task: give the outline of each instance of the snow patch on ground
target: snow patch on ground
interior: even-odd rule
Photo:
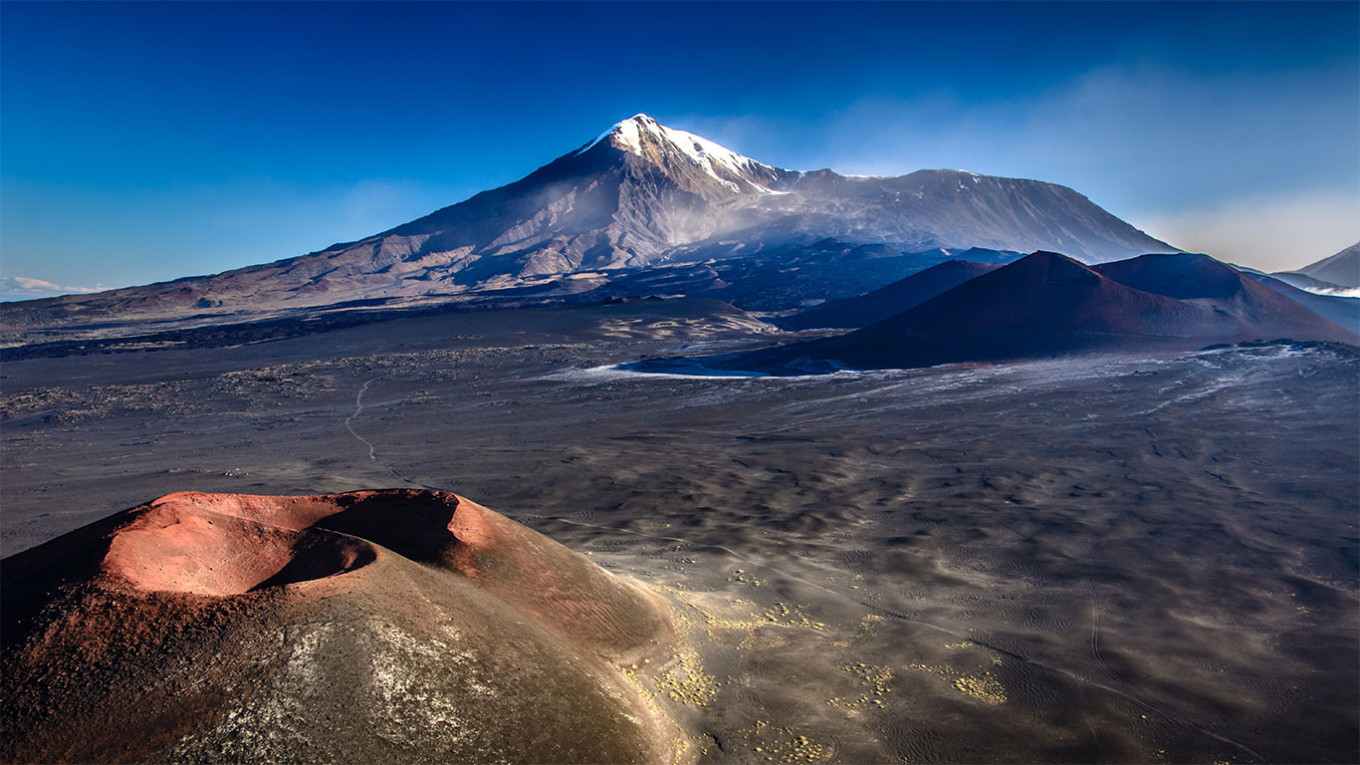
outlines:
[[[645,372],[627,369],[625,365],[610,365],[580,369],[572,369],[546,375],[543,379],[557,380],[583,384],[604,384],[621,380],[654,379],[660,380],[669,379],[719,381],[741,381],[762,380],[778,382],[829,378],[833,375],[771,376],[763,373],[744,371],[713,370],[696,361],[675,360],[674,369],[685,371]],[[837,372],[835,375],[864,375],[868,372]]]
[[[1360,298],[1360,288],[1346,288],[1342,287],[1332,288],[1326,288],[1314,286],[1308,287],[1301,287],[1294,285],[1299,289],[1314,294],[1332,297]]]

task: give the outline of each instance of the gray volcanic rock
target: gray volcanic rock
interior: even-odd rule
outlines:
[[[554,299],[596,290],[623,276],[663,267],[745,257],[769,248],[834,239],[851,246],[882,247],[896,254],[935,249],[1058,250],[1091,263],[1174,249],[1125,223],[1070,189],[1041,181],[992,177],[958,170],[924,170],[894,178],[846,177],[827,170],[804,173],[767,166],[688,132],[668,128],[641,114],[620,122],[593,141],[517,181],[359,241],[337,244],[315,253],[213,275],[91,294],[9,304],[3,321],[10,332],[104,321],[184,320],[187,316],[210,323],[244,320],[269,313],[367,302],[392,304],[434,300],[497,299],[506,290],[531,290],[537,299]],[[903,275],[890,273],[877,287]]]

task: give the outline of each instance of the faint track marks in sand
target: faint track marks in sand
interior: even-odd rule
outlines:
[[[422,488],[438,491],[444,491],[439,487],[431,486],[417,481],[403,474],[393,466],[379,460],[376,455],[376,449],[373,443],[358,433],[353,426],[353,421],[360,416],[364,408],[363,397],[372,384],[382,379],[381,377],[375,377],[363,383],[356,395],[354,412],[344,420],[344,425],[348,432],[367,447],[369,459],[375,463],[384,467],[396,477],[409,484]]]
[[[354,430],[352,423],[362,412],[364,407],[362,401],[364,395],[372,384],[382,378],[373,378],[363,383],[356,395],[354,412],[344,420],[344,426],[352,436],[367,446],[369,459],[373,461],[378,462],[374,445]]]
[[[1130,685],[1129,681],[1109,664],[1102,652],[1100,644],[1101,636],[1101,602],[1097,591],[1093,583],[1088,576],[1087,583],[1091,598],[1091,612],[1092,616],[1091,635],[1091,647],[1093,656],[1110,677],[1123,684]]]

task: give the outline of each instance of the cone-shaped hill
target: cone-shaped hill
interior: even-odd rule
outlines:
[[[1280,339],[1358,343],[1358,336],[1217,261],[1202,255],[1151,255],[1092,268],[1059,254],[1041,251],[964,283],[891,318],[844,335],[702,361],[709,368],[791,374],[842,368],[907,368],[954,362],[1053,357],[1077,353],[1197,349],[1211,344]],[[663,368],[664,362],[639,367]]]
[[[638,664],[670,640],[669,616],[653,597],[545,537],[467,499],[442,492],[395,490],[323,496],[281,497],[179,493],[153,500],[3,561],[3,727],[0,756],[5,761],[463,761],[608,762],[669,760],[673,729],[617,670]]]

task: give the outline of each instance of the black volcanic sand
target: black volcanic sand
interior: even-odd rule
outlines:
[[[706,761],[1360,762],[1360,624],[1357,466],[1360,460],[1360,365],[1347,347],[1273,345],[1141,358],[1098,358],[789,378],[692,378],[636,375],[597,368],[641,358],[744,350],[769,342],[754,322],[709,303],[668,302],[404,320],[234,349],[117,354],[10,362],[3,368],[3,543],[8,555],[153,496],[181,489],[297,495],[399,485],[457,489],[668,596],[682,640],[646,686],[659,704],[693,730],[693,754]]]

